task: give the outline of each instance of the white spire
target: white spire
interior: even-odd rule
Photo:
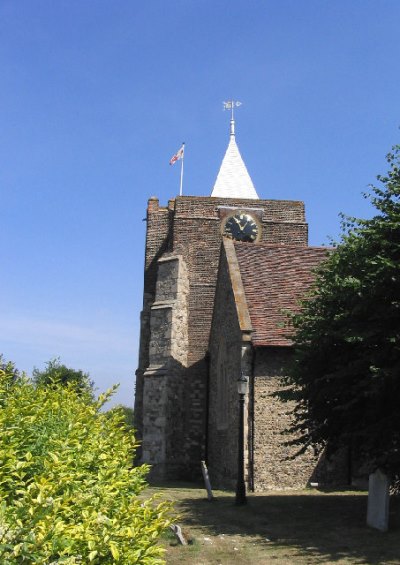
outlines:
[[[233,113],[233,107],[241,104],[233,101],[224,102],[224,109],[232,109],[230,124],[230,140],[224,157],[211,195],[212,197],[257,199],[259,198],[253,184],[239,151],[235,138],[235,123]]]

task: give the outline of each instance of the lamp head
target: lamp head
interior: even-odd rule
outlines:
[[[241,372],[241,375],[237,381],[237,387],[239,396],[240,395],[245,395],[247,394],[248,386],[248,377],[244,375],[243,376],[243,372]]]

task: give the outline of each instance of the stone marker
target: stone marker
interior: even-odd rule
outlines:
[[[179,541],[182,545],[187,545],[187,542],[185,538],[182,533],[181,527],[179,525],[175,524],[171,524],[170,527],[173,532]]]
[[[205,463],[205,461],[201,461],[201,464],[202,472],[204,480],[208,495],[208,500],[211,501],[213,500],[213,495],[211,486],[207,467]]]
[[[370,475],[369,476],[368,504],[367,517],[367,525],[383,532],[388,531],[389,513],[389,490],[390,482],[388,477],[379,469]]]

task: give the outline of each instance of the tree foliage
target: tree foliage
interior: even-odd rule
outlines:
[[[134,411],[132,407],[126,405],[120,404],[113,406],[110,411],[118,410],[123,416],[124,422],[129,428],[133,429],[134,427]]]
[[[302,312],[293,317],[295,332],[295,362],[286,383],[290,387],[284,397],[297,399],[294,430],[300,433],[298,442],[305,449],[309,444],[321,450],[326,445],[331,452],[342,446],[352,445],[375,468],[379,466],[393,472],[400,469],[400,204],[400,147],[395,147],[387,157],[390,168],[387,176],[379,176],[380,188],[372,186],[369,195],[377,214],[369,220],[342,218],[343,233],[340,242],[318,270],[315,285],[309,297],[303,303]]]
[[[81,393],[90,393],[93,397],[93,389],[94,383],[90,378],[88,373],[84,373],[83,371],[70,368],[60,362],[60,358],[53,358],[45,364],[46,366],[44,370],[34,369],[32,374],[33,382],[37,385],[49,386],[55,384],[70,385],[76,390]]]
[[[139,496],[145,486],[148,466],[132,467],[135,444],[131,430],[127,429],[120,410],[105,414],[100,410],[112,391],[92,401],[87,394],[78,393],[73,385],[54,384],[50,387],[45,384],[35,385],[23,377],[15,378],[13,371],[1,367],[0,373],[0,562],[5,565],[22,563],[39,565],[84,563],[103,564],[150,564],[163,563],[161,548],[157,544],[157,537],[169,524],[167,505]]]
[[[4,355],[0,354],[0,370],[3,375],[8,375],[8,377],[11,381],[15,381],[20,377],[20,373],[16,367],[15,368],[15,364],[10,361],[6,361],[3,356]]]

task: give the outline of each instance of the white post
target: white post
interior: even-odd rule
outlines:
[[[369,475],[368,509],[367,512],[367,524],[371,527],[384,532],[388,530],[389,516],[389,493],[390,481],[388,476],[378,469],[373,473]]]
[[[212,501],[213,499],[213,495],[210,481],[207,467],[205,463],[205,461],[201,461],[201,466],[203,477],[207,491],[208,497],[208,501]]]

